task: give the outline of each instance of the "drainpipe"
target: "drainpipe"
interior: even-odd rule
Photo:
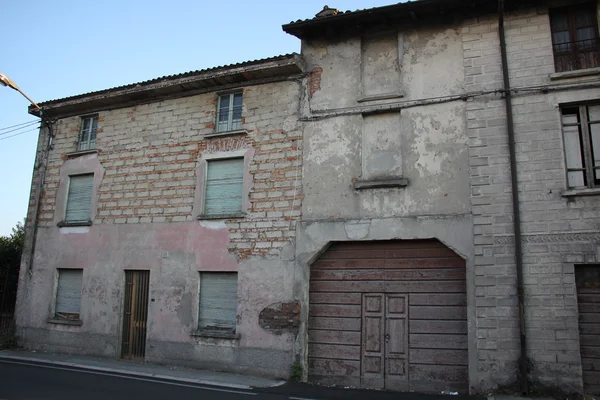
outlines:
[[[504,23],[504,0],[499,0],[498,4],[499,24],[499,34],[501,53],[502,67],[504,86],[504,94],[506,113],[510,162],[513,216],[515,252],[515,258],[517,281],[518,303],[518,322],[520,334],[520,355],[519,360],[521,394],[526,395],[528,391],[527,356],[524,307],[523,263],[520,209],[518,186],[514,130],[510,84],[507,57]]]
[[[31,240],[27,257],[27,271],[31,277],[32,272],[37,232],[37,222],[39,214],[41,199],[50,149],[51,149],[53,137],[53,131],[52,122],[44,115],[42,110],[40,108],[39,116],[42,122],[42,125],[45,125],[47,129],[47,141],[42,146],[40,158],[37,167],[39,169],[38,176],[39,178],[34,192],[35,200],[31,223],[30,240]]]

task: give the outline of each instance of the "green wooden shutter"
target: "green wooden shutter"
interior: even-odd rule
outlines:
[[[56,300],[56,314],[80,314],[81,295],[82,287],[82,269],[60,269],[59,272],[57,293]]]
[[[233,272],[202,272],[200,276],[199,328],[228,329],[235,329],[237,317],[237,273]]]
[[[208,161],[205,197],[205,214],[210,216],[239,214],[242,210],[243,178],[244,158],[235,158],[229,159]]]
[[[90,212],[91,207],[94,177],[93,173],[88,175],[71,176],[69,179],[69,186],[66,210],[66,215],[65,220],[68,222],[83,222],[91,220]]]

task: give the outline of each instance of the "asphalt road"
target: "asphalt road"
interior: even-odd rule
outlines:
[[[122,377],[117,374],[73,369],[67,367],[47,366],[15,361],[0,360],[0,400],[93,400],[100,399],[104,400],[139,399],[147,400],[162,399],[172,400],[182,398],[204,400],[356,400],[485,400],[478,397],[429,395],[355,389],[351,390],[313,386],[305,384],[291,384],[252,391],[169,382],[138,377]]]
[[[45,367],[33,365],[27,365],[0,361],[0,400],[66,400],[70,399],[85,400],[100,400],[141,399],[145,400],[164,399],[176,399],[180,398],[210,400],[251,400],[255,399],[276,400],[290,400],[289,395],[271,393],[267,394],[240,390],[212,387],[204,387],[192,385],[167,383],[140,378],[140,379],[125,378],[108,374],[92,372],[84,372],[57,367]]]

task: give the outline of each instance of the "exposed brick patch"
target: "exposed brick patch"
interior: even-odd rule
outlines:
[[[300,305],[298,301],[290,301],[292,302],[274,303],[264,308],[259,315],[259,325],[264,329],[278,335],[288,332],[296,332],[300,324]]]
[[[112,224],[196,222],[192,210],[197,181],[196,171],[198,156],[206,152],[226,152],[252,147],[256,150],[248,168],[253,180],[249,193],[250,206],[245,218],[226,221],[229,231],[228,249],[240,259],[251,257],[277,256],[283,247],[295,238],[295,222],[300,218],[302,195],[301,171],[302,137],[299,124],[290,122],[298,111],[299,88],[296,82],[285,82],[244,89],[243,121],[248,133],[225,137],[204,137],[214,132],[216,95],[211,93],[114,110],[99,113],[98,160],[106,171],[97,193],[97,210],[93,224]],[[66,160],[65,154],[76,150],[81,121],[78,116],[58,120],[55,131],[54,147],[50,153],[39,218],[40,226],[52,226],[60,177],[60,169]]]
[[[309,79],[309,92],[311,98],[321,87],[321,75],[324,69],[320,67],[316,67],[310,74]]]

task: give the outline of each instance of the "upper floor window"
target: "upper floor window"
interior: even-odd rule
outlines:
[[[87,174],[83,175],[69,176],[69,184],[66,205],[65,218],[65,222],[72,223],[89,222],[91,219],[91,210],[94,178],[94,174]]]
[[[241,129],[242,111],[242,92],[238,93],[233,93],[220,95],[218,99],[217,122],[217,132],[226,132]]]
[[[556,72],[561,72],[600,67],[600,42],[598,38],[598,27],[596,9],[596,2],[572,6],[550,10],[550,18],[555,65]]]
[[[78,151],[92,150],[96,148],[96,140],[98,121],[98,116],[91,116],[82,118],[81,130],[80,132],[78,144]]]
[[[593,105],[583,106],[576,107],[563,108],[562,113],[562,120],[565,150],[567,173],[568,188],[589,188],[600,187],[600,105]]]
[[[207,165],[205,195],[204,216],[236,215],[242,213],[243,197],[243,186],[244,158],[231,158],[227,159],[222,159],[208,160]]]

